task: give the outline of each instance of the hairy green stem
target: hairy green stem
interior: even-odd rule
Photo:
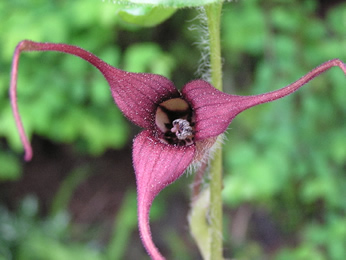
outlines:
[[[210,48],[209,54],[211,73],[211,82],[216,89],[222,91],[222,70],[221,57],[220,34],[220,20],[221,16],[222,2],[217,3],[205,6],[205,11],[206,11],[208,27],[209,39],[209,50]]]
[[[222,189],[222,151],[220,147],[215,153],[210,166],[210,217],[211,239],[210,257],[214,260],[219,260],[223,259],[222,218],[222,199],[221,195]],[[222,5],[222,2],[205,6],[205,12],[206,10],[209,38],[211,80],[211,84],[220,91],[222,91],[222,69],[221,58],[220,35],[220,21]]]

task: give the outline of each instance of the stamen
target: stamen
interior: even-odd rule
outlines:
[[[173,98],[160,103],[156,111],[155,121],[157,129],[157,136],[164,142],[172,145],[183,146],[188,146],[194,144],[194,136],[195,132],[194,129],[195,125],[193,112],[190,106],[184,99],[180,98]]]
[[[176,134],[177,138],[180,140],[184,140],[193,136],[193,130],[191,126],[190,125],[189,121],[188,121],[184,119],[177,119],[172,122],[173,128],[171,128],[171,132]]]

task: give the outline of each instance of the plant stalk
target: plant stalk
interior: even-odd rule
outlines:
[[[222,2],[211,4],[204,7],[206,12],[208,29],[209,37],[209,53],[211,80],[211,84],[218,90],[222,91],[222,71],[221,56],[220,33],[220,24],[221,16]]]
[[[222,150],[220,146],[215,152],[210,167],[210,217],[211,239],[210,257],[214,260],[219,260],[223,259],[223,252],[222,221],[223,217],[222,208]],[[209,36],[209,52],[211,80],[211,84],[218,90],[222,91],[222,69],[221,58],[220,35],[220,23],[222,4],[222,0],[221,2],[205,6]]]

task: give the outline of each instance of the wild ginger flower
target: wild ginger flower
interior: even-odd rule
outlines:
[[[30,160],[32,156],[32,150],[23,128],[18,110],[16,96],[16,86],[19,57],[22,51],[56,51],[75,55],[89,62],[98,69],[109,83],[112,95],[119,108],[129,120],[145,129],[133,140],[133,163],[136,175],[137,189],[139,231],[144,245],[150,256],[154,259],[164,259],[154,244],[152,240],[149,224],[149,213],[152,202],[161,190],[180,177],[192,162],[202,160],[205,155],[215,141],[217,136],[223,133],[236,115],[243,111],[256,105],[276,100],[292,93],[309,81],[333,66],[339,66],[346,75],[346,65],[338,59],[328,61],[319,66],[295,82],[281,89],[260,95],[246,96],[230,95],[217,90],[207,82],[202,80],[195,80],[188,83],[178,92],[173,83],[163,76],[145,73],[130,73],[111,66],[92,54],[78,47],[65,44],[39,43],[25,40],[18,44],[14,54],[12,68],[10,94],[14,116],[25,151],[25,159]]]

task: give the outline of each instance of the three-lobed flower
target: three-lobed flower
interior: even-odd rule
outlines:
[[[236,115],[247,109],[260,104],[276,100],[292,93],[316,76],[334,66],[340,67],[346,75],[346,65],[338,59],[328,61],[317,67],[295,82],[281,89],[260,95],[246,96],[230,95],[217,90],[205,80],[195,80],[188,83],[178,92],[173,83],[165,77],[154,74],[125,72],[106,63],[91,53],[75,46],[65,44],[41,43],[25,40],[17,45],[13,59],[11,78],[10,94],[14,116],[25,151],[25,160],[30,160],[32,156],[32,150],[20,119],[17,103],[16,87],[19,58],[22,51],[56,51],[75,55],[89,62],[99,70],[108,82],[115,102],[126,117],[135,124],[145,129],[133,139],[133,165],[135,170],[137,187],[138,215],[139,230],[143,244],[150,256],[154,259],[164,259],[153,242],[149,225],[149,213],[152,202],[161,190],[180,177],[191,163],[203,160],[219,135],[223,133]]]

